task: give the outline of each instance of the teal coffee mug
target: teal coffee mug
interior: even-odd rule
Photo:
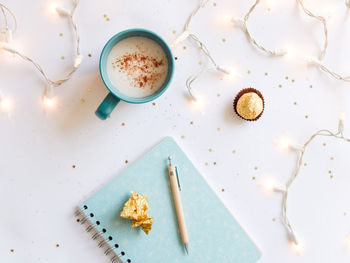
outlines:
[[[96,115],[102,120],[106,120],[116,106],[121,100],[129,103],[133,103],[137,104],[144,103],[151,101],[157,98],[165,92],[169,85],[172,79],[174,71],[174,59],[171,50],[164,40],[156,34],[148,30],[142,29],[130,29],[121,32],[112,37],[107,43],[103,49],[100,58],[100,63],[99,68],[101,77],[105,85],[109,91],[109,93],[100,105],[96,111]],[[108,76],[107,67],[107,63],[108,57],[111,51],[115,45],[121,41],[131,37],[138,37],[147,38],[154,41],[163,51],[166,57],[167,61],[167,74],[163,83],[160,88],[150,95],[143,97],[132,97],[122,93],[118,88],[118,83],[114,82],[114,85]]]

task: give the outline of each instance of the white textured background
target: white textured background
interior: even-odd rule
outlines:
[[[350,191],[349,156],[350,146],[331,139],[319,139],[312,144],[305,157],[306,163],[290,194],[290,218],[305,248],[298,256],[288,243],[280,219],[281,196],[277,194],[266,195],[260,188],[263,178],[268,176],[283,183],[290,177],[295,166],[296,154],[280,152],[274,142],[283,134],[302,144],[316,129],[325,128],[336,130],[338,114],[343,111],[349,116],[350,85],[332,79],[314,68],[308,68],[293,60],[266,57],[249,44],[241,30],[220,24],[220,17],[230,13],[242,17],[253,1],[236,1],[216,0],[216,7],[212,2],[198,14],[191,26],[192,31],[198,34],[222,65],[234,65],[242,76],[233,80],[221,80],[216,72],[206,74],[193,85],[207,100],[204,114],[197,113],[186,100],[185,79],[200,68],[199,61],[204,65],[208,62],[188,40],[173,50],[177,57],[175,77],[169,90],[153,104],[135,105],[120,103],[108,121],[100,121],[93,113],[107,92],[99,77],[98,68],[99,53],[108,39],[116,33],[127,28],[142,27],[153,30],[171,42],[182,29],[188,15],[199,2],[195,0],[157,0],[147,1],[88,0],[81,3],[75,16],[80,29],[84,62],[71,81],[56,90],[58,106],[45,115],[40,102],[44,83],[32,66],[1,51],[0,89],[15,102],[10,118],[0,113],[0,261],[5,263],[22,262],[107,262],[106,258],[73,217],[73,208],[166,136],[171,135],[176,139],[208,181],[264,253],[260,263],[321,262],[350,262],[350,250],[345,241],[350,232]],[[59,78],[71,67],[74,41],[67,19],[52,17],[47,11],[50,1],[42,0],[31,1],[3,0],[18,16],[19,27],[13,43],[28,55],[38,60],[53,78]],[[319,23],[306,17],[297,6],[295,1],[276,1],[269,12],[264,0],[253,14],[249,26],[256,39],[271,49],[293,44],[299,56],[317,55],[323,40],[322,28]],[[343,1],[320,1],[306,0],[305,4],[316,13],[328,17],[330,44],[324,63],[342,73],[349,73],[350,19]],[[233,113],[232,102],[236,93],[241,89],[250,86],[259,89],[265,97],[266,107],[263,117],[256,123],[241,122]],[[345,133],[350,136],[350,125],[345,124]],[[72,1],[64,0],[62,4],[69,8]],[[111,21],[105,21],[104,14],[108,15]],[[334,177],[330,178],[329,169]]]

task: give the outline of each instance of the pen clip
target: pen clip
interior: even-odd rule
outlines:
[[[177,180],[179,190],[181,191],[181,188],[179,179],[177,167],[175,167],[175,169]]]

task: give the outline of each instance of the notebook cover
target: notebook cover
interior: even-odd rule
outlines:
[[[262,254],[219,199],[183,152],[172,138],[168,137],[84,202],[80,206],[81,210],[89,220],[107,241],[109,246],[113,248],[114,244],[118,244],[118,248],[113,250],[119,255],[122,262],[146,263],[150,262],[185,263],[201,262],[240,263],[255,263]],[[119,213],[122,209],[125,202],[129,199],[131,190],[147,195],[149,200],[149,215],[155,219],[151,232],[147,235],[139,228],[131,228],[131,221],[120,217]],[[181,194],[189,239],[189,255],[187,255],[182,244],[178,226],[176,212],[173,201],[167,169],[168,165],[168,156],[172,157],[173,164],[177,166],[181,188]],[[125,255],[120,255],[121,251],[125,252]],[[107,233],[102,233],[104,228]],[[107,239],[112,236],[112,240]]]

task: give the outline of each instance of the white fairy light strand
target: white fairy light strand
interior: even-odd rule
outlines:
[[[344,117],[343,115],[339,117],[338,127],[338,131],[335,133],[331,131],[324,129],[318,131],[312,135],[310,137],[303,145],[289,144],[288,147],[299,152],[299,157],[297,162],[297,166],[291,178],[285,185],[277,187],[278,186],[272,187],[276,192],[280,192],[283,194],[282,209],[282,221],[285,228],[288,234],[289,239],[296,245],[300,244],[299,243],[297,236],[293,227],[292,226],[287,214],[288,208],[287,204],[289,192],[291,186],[298,176],[300,172],[301,166],[302,168],[304,154],[306,150],[309,145],[316,137],[320,136],[324,136],[333,137],[341,140],[346,142],[350,142],[349,138],[344,137]]]
[[[4,27],[1,28],[0,35],[5,35],[5,41],[0,42],[0,48],[12,54],[17,55],[26,61],[31,63],[40,73],[43,77],[47,84],[45,88],[44,94],[44,98],[51,98],[53,88],[60,86],[71,78],[82,62],[83,56],[82,58],[80,47],[80,37],[78,31],[77,25],[74,18],[75,13],[79,3],[79,0],[74,0],[72,9],[70,11],[65,9],[61,7],[56,7],[55,10],[60,16],[64,16],[68,18],[73,29],[75,35],[76,43],[76,55],[74,60],[74,64],[72,70],[65,75],[62,79],[57,80],[53,80],[49,78],[47,74],[43,69],[38,62],[26,55],[22,53],[13,46],[8,36],[12,36],[12,35],[16,30],[17,26],[17,22],[16,17],[12,11],[7,7],[4,4],[0,3],[0,7],[4,20]],[[8,14],[11,16],[14,22],[14,28],[12,31],[9,27],[8,20]],[[2,98],[4,98],[0,96],[0,103]]]
[[[328,74],[334,78],[341,81],[350,82],[350,75],[346,76],[342,76],[342,75],[333,71],[321,62],[325,56],[326,52],[328,48],[328,29],[326,19],[322,16],[316,15],[307,8],[305,6],[303,0],[297,0],[298,5],[299,5],[304,13],[310,17],[315,19],[322,23],[324,35],[324,39],[323,46],[319,55],[318,59],[310,57],[306,58],[308,62],[320,68],[320,70]],[[266,48],[255,40],[249,30],[247,26],[247,21],[249,20],[250,16],[254,10],[261,0],[256,0],[242,20],[240,19],[236,19],[232,18],[232,23],[239,25],[245,34],[249,42],[257,48],[263,52],[271,56],[284,56],[288,54],[288,51],[278,50],[270,50]],[[345,2],[347,8],[350,8],[350,1]]]
[[[205,5],[211,0],[201,0],[200,4],[193,10],[188,19],[185,25],[184,30],[175,40],[172,45],[173,46],[174,46],[182,42],[188,38],[192,38],[194,41],[198,43],[200,51],[201,50],[206,55],[213,66],[211,67],[207,66],[200,70],[196,73],[188,78],[186,82],[186,85],[190,96],[195,102],[198,98],[194,93],[194,92],[192,88],[192,84],[199,76],[208,71],[214,69],[226,74],[230,74],[231,72],[218,65],[203,42],[194,34],[189,30],[189,27],[191,22],[193,18],[198,12],[201,8],[205,7]]]

